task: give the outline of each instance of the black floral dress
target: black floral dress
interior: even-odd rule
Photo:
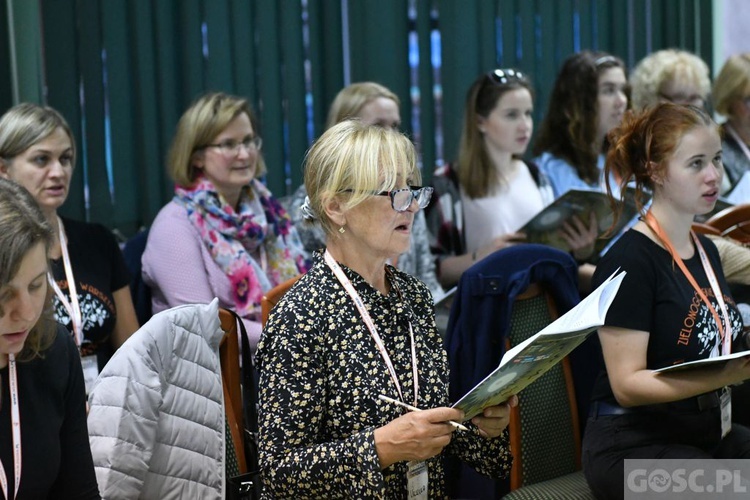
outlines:
[[[374,443],[374,431],[404,413],[401,408],[378,399],[379,393],[398,399],[398,393],[372,338],[353,302],[320,255],[316,254],[314,266],[282,299],[273,311],[263,333],[257,353],[261,371],[260,386],[260,458],[266,492],[277,498],[405,498],[407,462],[399,462],[381,471]],[[418,363],[419,389],[418,407],[427,409],[448,405],[448,370],[447,357],[435,325],[432,299],[424,283],[389,266],[385,268],[392,290],[384,297],[355,272],[342,266],[369,311],[393,363],[405,398],[412,404],[414,390],[413,386],[409,322],[413,325]],[[469,423],[470,432],[455,431],[450,445],[442,452],[457,456],[481,473],[494,477],[507,476],[511,465],[507,431],[494,440],[480,437],[476,427]],[[443,457],[439,455],[429,460],[429,498],[446,498]]]

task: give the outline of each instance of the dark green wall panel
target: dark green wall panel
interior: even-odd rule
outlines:
[[[195,0],[41,0],[39,4],[41,32],[23,47],[33,52],[33,39],[44,41],[38,56],[44,65],[34,74],[33,53],[25,59],[23,86],[44,84],[46,100],[70,121],[79,146],[79,158],[64,213],[74,218],[96,220],[130,233],[150,222],[160,207],[172,197],[173,187],[165,168],[165,160],[179,116],[196,97],[210,89],[231,92],[248,98],[258,114],[268,170],[267,183],[276,195],[287,195],[301,183],[303,158],[311,139],[321,134],[330,102],[350,77],[350,81],[375,80],[391,88],[401,98],[403,130],[418,133],[424,176],[429,179],[442,147],[444,161],[455,159],[466,91],[475,77],[497,66],[516,67],[532,76],[535,92],[535,117],[538,122],[547,106],[550,89],[562,61],[578,48],[608,50],[632,65],[650,51],[673,46],[696,52],[710,64],[712,56],[712,0],[378,0]],[[12,105],[9,52],[0,55],[0,106]],[[0,10],[0,39],[8,45],[6,4]],[[441,68],[433,67],[433,33],[439,33]],[[409,65],[409,33],[415,37],[418,65]],[[409,19],[410,7],[417,16]]]

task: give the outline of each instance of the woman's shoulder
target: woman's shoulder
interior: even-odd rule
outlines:
[[[172,200],[160,210],[151,225],[149,232],[149,242],[155,237],[166,237],[171,238],[187,232],[191,234],[196,233],[188,217],[187,209],[173,200]]]
[[[575,173],[575,169],[566,159],[556,156],[549,152],[543,152],[542,154],[532,160],[542,172],[551,177],[558,175],[562,172],[567,172],[569,171]]]
[[[406,292],[409,296],[409,300],[417,299],[432,305],[432,294],[428,286],[423,281],[392,266],[388,267],[401,292]]]
[[[108,242],[116,242],[116,239],[112,231],[102,224],[93,222],[87,222],[61,217],[66,235],[69,241],[86,241],[87,244],[90,244],[93,238],[99,241],[104,240]]]
[[[50,367],[67,365],[69,361],[79,356],[78,350],[73,340],[71,333],[60,323],[55,322],[50,328],[51,330],[48,334],[51,338],[51,343],[31,362]]]
[[[622,269],[630,273],[642,271],[648,273],[661,255],[662,248],[643,233],[634,229],[630,229],[622,234],[597,264],[594,279],[598,284],[597,278],[601,275],[602,281],[618,269]]]

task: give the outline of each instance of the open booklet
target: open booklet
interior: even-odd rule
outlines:
[[[560,232],[564,223],[571,221],[574,216],[578,217],[582,223],[588,226],[591,212],[595,214],[598,227],[598,236],[595,255],[607,244],[607,240],[602,238],[612,225],[613,221],[613,213],[606,193],[600,191],[571,189],[545,208],[524,225],[519,231],[525,233],[527,237],[526,242],[544,244],[569,252],[570,248]],[[611,234],[617,235],[623,228],[637,213],[634,197],[635,190],[630,187],[626,187],[622,211],[617,225]],[[649,200],[643,199],[644,204]]]
[[[611,276],[577,305],[539,332],[506,352],[497,368],[452,406],[465,411],[465,421],[483,412],[484,408],[502,403],[512,395],[518,393],[559,362],[585,340],[589,334],[603,324],[608,310],[626,273],[622,272]]]
[[[652,371],[659,373],[670,373],[697,368],[719,367],[730,360],[747,356],[750,356],[750,349],[729,354],[682,363],[661,368]]]

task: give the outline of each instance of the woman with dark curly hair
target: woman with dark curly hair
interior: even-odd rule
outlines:
[[[71,336],[63,326],[56,324],[52,318],[51,303],[52,292],[47,283],[48,255],[54,240],[50,224],[26,189],[10,181],[0,178],[0,381],[0,470],[3,498],[99,498],[89,444],[86,417],[84,384],[80,356]]]
[[[540,127],[540,131],[533,150],[538,165],[549,178],[557,198],[571,189],[603,189],[602,174],[607,133],[619,124],[628,105],[629,93],[624,63],[619,58],[603,52],[582,51],[569,57],[564,63],[558,75],[550,98],[548,111]]]

